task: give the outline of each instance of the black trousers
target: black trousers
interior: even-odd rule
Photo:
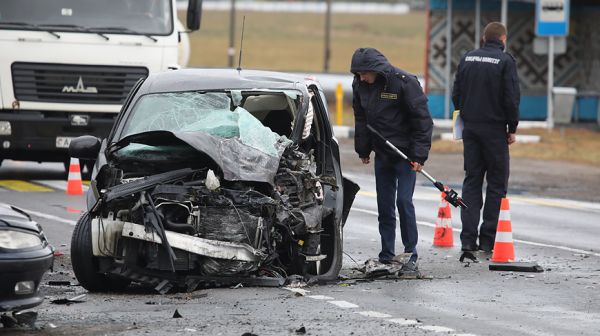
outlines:
[[[466,123],[463,131],[464,163],[465,177],[462,190],[462,197],[469,209],[461,209],[462,232],[460,236],[463,250],[475,250],[477,246],[477,238],[479,238],[479,248],[486,250],[492,250],[494,245],[501,200],[506,195],[507,191],[509,172],[509,155],[506,126],[495,124],[473,123]],[[483,202],[482,189],[484,176],[487,182],[485,205]],[[483,214],[481,227],[478,232],[480,212],[483,205]]]

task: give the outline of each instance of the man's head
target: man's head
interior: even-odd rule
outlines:
[[[492,22],[485,26],[483,39],[486,42],[494,40],[498,40],[505,44],[506,44],[507,32],[506,27],[502,23],[498,22]]]
[[[377,77],[377,73],[376,72],[368,71],[359,71],[357,73],[360,79],[360,81],[365,82],[369,84],[371,84],[375,83]]]

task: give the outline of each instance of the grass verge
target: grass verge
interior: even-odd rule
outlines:
[[[242,67],[247,68],[286,71],[319,72],[323,71],[324,49],[324,28],[325,18],[323,14],[305,13],[272,13],[244,11],[238,11],[236,17],[236,31],[235,46],[239,49],[242,18],[246,16]],[[336,14],[332,16],[330,72],[349,73],[350,59],[355,49],[361,47],[375,47],[387,56],[391,63],[407,71],[417,74],[423,73],[425,60],[426,15],[422,10],[402,15],[374,15]],[[204,11],[201,30],[190,34],[191,53],[189,67],[227,67],[228,58],[227,54],[229,37],[229,11]],[[236,49],[234,66],[237,66],[238,49]],[[184,20],[186,13],[180,12],[180,20]]]
[[[519,131],[520,134],[524,134],[537,135],[541,136],[541,142],[529,144],[516,143],[510,146],[510,156],[514,157],[534,159],[564,161],[594,165],[600,165],[600,133],[597,129],[571,128],[557,128],[551,131],[544,129],[528,129]],[[433,142],[431,151],[435,153],[462,153],[463,149],[462,142],[454,141],[449,141],[437,140]]]

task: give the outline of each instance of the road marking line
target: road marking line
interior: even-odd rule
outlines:
[[[311,291],[309,291],[301,288],[283,287],[283,289],[290,291],[294,293],[297,293],[302,295],[303,296],[304,296]]]
[[[590,255],[600,257],[600,253],[593,252],[559,245],[555,245],[524,240],[518,239],[514,239],[514,241],[523,244],[530,245],[540,247],[545,247],[557,249],[569,252]],[[355,211],[364,213],[376,216],[378,216],[377,211],[370,210],[357,208],[351,208],[351,211]],[[417,224],[428,227],[435,228],[435,224],[430,222],[422,221],[417,221]],[[453,228],[453,232],[460,232],[461,230],[457,228]]]
[[[21,180],[0,180],[0,187],[6,188],[14,191],[25,192],[53,192],[54,190],[41,185]]]
[[[416,320],[412,320],[401,318],[393,318],[395,319],[390,319],[386,321],[405,326],[416,325],[421,323]]]
[[[431,331],[438,333],[443,332],[453,332],[454,330],[454,329],[441,326],[437,326],[425,325],[423,326],[418,326],[416,327],[424,330]]]
[[[21,209],[31,215],[56,221],[68,224],[74,226],[76,225],[77,221],[71,220],[66,219],[52,215],[47,214],[31,210],[20,207],[17,208]]]
[[[533,198],[518,196],[512,196],[508,199],[517,203],[522,203],[535,205],[549,207],[561,208],[575,210],[600,211],[600,203],[561,199],[543,198]],[[440,198],[439,194],[432,194],[424,192],[415,191],[413,198],[417,200],[435,200]],[[356,194],[372,198],[377,198],[377,193],[372,191],[361,191]]]
[[[355,304],[345,301],[327,301],[330,303],[344,309],[354,308],[358,308],[359,306]]]
[[[313,295],[309,296],[306,296],[312,299],[319,300],[332,300],[335,298],[331,297],[322,295]]]
[[[374,311],[362,311],[360,312],[356,312],[359,314],[367,317],[380,318],[389,318],[393,316],[391,315]]]

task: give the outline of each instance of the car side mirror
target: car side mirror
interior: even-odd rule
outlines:
[[[187,28],[192,31],[199,30],[201,22],[202,10],[202,0],[188,0],[187,17],[186,19],[187,23]]]
[[[99,153],[101,146],[101,142],[99,138],[92,136],[88,135],[84,135],[76,138],[72,140],[69,146],[69,156],[80,159],[96,159]]]

